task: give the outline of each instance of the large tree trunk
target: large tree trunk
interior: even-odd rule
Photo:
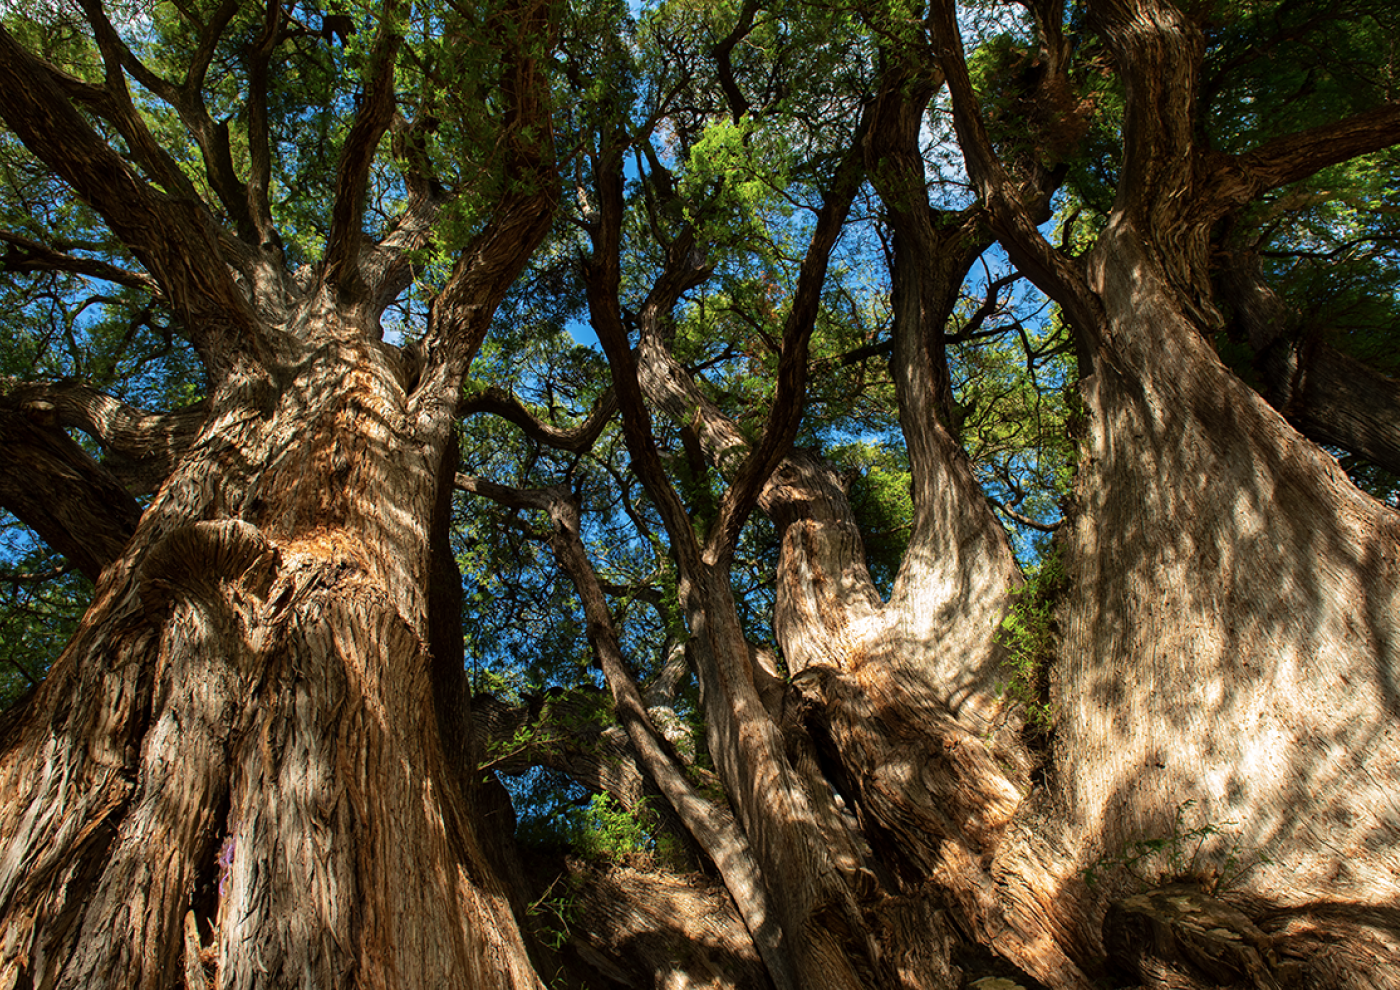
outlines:
[[[437,728],[429,624],[429,538],[452,416],[455,380],[411,391],[401,357],[324,309],[264,367],[246,363],[228,376],[212,399],[203,431],[143,518],[123,557],[106,572],[84,624],[4,744],[0,762],[0,918],[0,986],[170,987],[199,960],[217,986],[537,986],[507,903],[473,836],[477,825]]]
[[[1056,758],[1073,771],[1055,776],[1086,866],[1137,839],[1170,837],[1178,811],[1186,827],[1215,825],[1225,834],[1199,857],[1194,869],[1221,871],[1231,843],[1238,843],[1231,892],[1285,911],[1351,907],[1337,955],[1356,954],[1346,985],[1383,986],[1400,979],[1394,948],[1380,952],[1346,926],[1370,927],[1360,909],[1393,904],[1400,893],[1400,821],[1392,798],[1400,768],[1396,667],[1399,516],[1354,488],[1339,467],[1222,366],[1143,244],[1153,240],[1127,223],[1106,233],[1091,262],[1091,281],[1104,303],[1114,349],[1084,384],[1089,432],[1066,559],[1068,590],[1062,610],[1065,633],[1057,694],[1061,715]],[[1400,929],[1389,923],[1373,937],[1400,947]],[[1313,914],[1306,926],[1325,931],[1328,923]]]
[[[1079,337],[1087,431],[1065,546],[1066,589],[1060,602],[1061,656],[1051,679],[1058,726],[1040,830],[1047,843],[1019,863],[1044,862],[1061,880],[1048,917],[1070,956],[1086,961],[1104,953],[1098,920],[1108,917],[1109,946],[1129,975],[1152,986],[1213,986],[1222,973],[1191,962],[1191,929],[1210,917],[1226,924],[1230,911],[1179,899],[1176,918],[1164,908],[1173,898],[1120,898],[1175,879],[1237,899],[1294,960],[1290,977],[1318,987],[1395,985],[1397,863],[1395,683],[1400,516],[1356,490],[1335,463],[1222,366],[1208,343],[1218,321],[1210,292],[1209,231],[1215,220],[1265,190],[1395,139],[1398,116],[1391,107],[1276,140],[1234,160],[1197,148],[1196,96],[1204,43],[1199,27],[1170,2],[1094,0],[1090,13],[1126,79],[1127,111],[1119,192],[1108,226],[1081,267],[1059,255],[1034,231],[982,127],[960,52],[951,4],[934,7],[935,31],[952,56],[945,60],[961,143],[1008,252],[1063,306]],[[1285,982],[1289,964],[1257,951],[1230,979],[1263,987]],[[1254,946],[1259,934],[1244,917],[1235,944]],[[1154,931],[1155,948],[1123,935]],[[1080,878],[1086,872],[1102,879],[1091,891]]]

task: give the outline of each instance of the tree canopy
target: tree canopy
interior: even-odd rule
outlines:
[[[84,985],[666,986],[955,987],[992,975],[1041,986],[1400,986],[1397,682],[1400,504],[1400,100],[1396,88],[1400,11],[1384,0],[711,1],[51,0],[0,14],[0,737],[0,987]]]

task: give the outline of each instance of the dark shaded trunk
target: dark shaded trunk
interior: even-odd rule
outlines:
[[[1222,252],[1217,255],[1216,285],[1234,320],[1234,332],[1250,346],[1264,396],[1300,433],[1317,443],[1340,448],[1396,474],[1400,474],[1400,382],[1335,349],[1324,340],[1326,328],[1299,328],[1297,317],[1263,279],[1256,257]]]

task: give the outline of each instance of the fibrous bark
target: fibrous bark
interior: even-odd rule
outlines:
[[[133,110],[121,72],[128,68],[178,104],[189,95],[170,91],[129,53],[95,3],[87,10],[110,74],[101,86],[76,82],[0,33],[0,72],[9,95],[0,111],[13,133],[87,201],[136,255],[190,334],[209,374],[210,393],[194,436],[169,442],[174,468],[126,540],[96,548],[109,559],[79,630],[0,746],[0,987],[171,987],[205,970],[218,986],[539,986],[505,891],[483,851],[462,742],[441,702],[462,700],[460,655],[452,681],[442,620],[453,603],[429,590],[444,575],[439,524],[453,473],[453,427],[461,379],[503,295],[548,229],[554,202],[547,96],[533,47],[551,34],[546,11],[514,8],[503,90],[503,153],[531,187],[505,190],[436,298],[421,352],[380,343],[379,313],[404,285],[407,251],[426,242],[425,205],[375,245],[366,245],[359,213],[375,147],[392,123],[394,16],[385,16],[370,57],[371,98],[359,109],[339,165],[336,215],[323,267],[292,279],[270,223],[262,84],[284,11],[275,3],[252,54],[250,176],[238,231],[224,231]],[[136,447],[127,414],[78,395],[103,446]],[[72,100],[112,126],[131,148],[130,163],[108,145]],[[218,191],[236,193],[217,160],[206,160]],[[199,107],[181,104],[197,131]],[[221,31],[232,9],[207,25]]]

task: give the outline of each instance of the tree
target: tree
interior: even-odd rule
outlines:
[[[1104,979],[1150,986],[1400,986],[1394,733],[1399,517],[1341,470],[1393,499],[1395,278],[1387,206],[1400,113],[1388,84],[1395,14],[1363,1],[1179,5],[1163,0],[1037,0],[1014,6],[591,4],[139,5],[80,3],[7,18],[0,34],[7,306],[14,329],[0,384],[1,506],[14,517],[2,648],[28,684],[41,678],[33,638],[44,622],[77,621],[46,677],[0,717],[0,986],[270,985],[955,987],[983,974],[1076,989]],[[559,861],[540,842],[540,812],[566,822],[548,838],[594,858]],[[586,325],[599,348],[567,346]]]

